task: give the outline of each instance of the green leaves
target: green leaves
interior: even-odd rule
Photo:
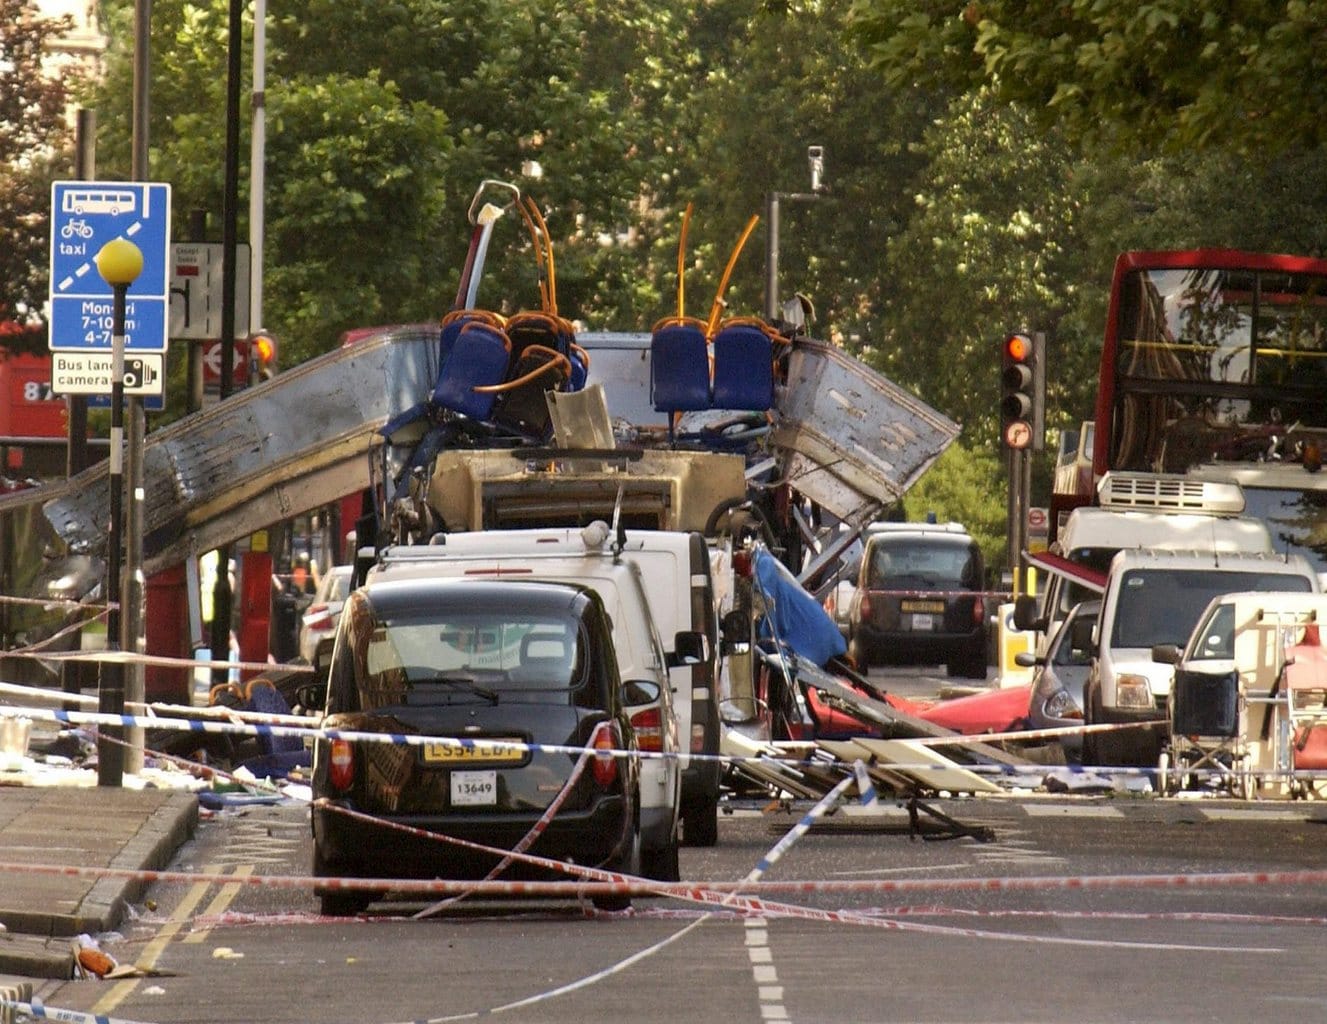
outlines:
[[[867,45],[871,62],[891,84],[918,83],[967,91],[988,87],[1001,101],[1022,104],[1045,124],[1054,124],[1071,138],[1181,150],[1193,146],[1233,148],[1252,153],[1266,147],[1280,150],[1316,146],[1325,140],[1319,109],[1327,62],[1321,37],[1327,5],[1320,0],[1281,3],[1209,5],[1177,0],[1125,4],[1080,0],[984,0],[972,3],[956,18],[951,4],[905,0],[856,0],[852,9],[853,32]]]
[[[0,0],[0,343],[12,350],[45,351],[46,337],[38,314],[46,298],[49,225],[49,181],[59,173],[67,174],[69,137],[64,118],[67,95],[64,84],[42,72],[43,56],[53,39],[68,28],[69,20],[40,18],[35,5],[25,0]]]

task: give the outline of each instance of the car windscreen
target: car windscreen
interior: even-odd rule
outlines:
[[[1080,610],[1066,619],[1056,636],[1054,643],[1054,650],[1050,658],[1051,662],[1059,667],[1090,666],[1095,650],[1092,641],[1093,628],[1095,624],[1098,609],[1094,608],[1089,610]]]
[[[881,590],[898,589],[927,590],[975,589],[980,583],[980,559],[975,545],[959,544],[914,538],[886,538],[873,540],[870,546],[868,587]]]
[[[354,602],[342,633],[352,653],[354,679],[364,711],[391,705],[536,702],[596,706],[604,699],[589,684],[584,630],[573,616],[512,613],[503,615],[431,608],[392,617],[376,617],[365,602]]]
[[[1073,563],[1095,571],[1104,575],[1108,573],[1112,559],[1120,549],[1116,547],[1081,547],[1072,550],[1067,557]],[[1097,592],[1081,583],[1067,578],[1060,590],[1060,611],[1066,612],[1080,602],[1093,599]]]
[[[1224,603],[1216,606],[1194,634],[1195,640],[1190,658],[1194,660],[1211,660],[1230,659],[1234,657],[1234,641],[1235,609],[1232,604]]]
[[[1202,613],[1213,598],[1237,591],[1286,591],[1309,592],[1312,584],[1307,577],[1291,573],[1210,569],[1141,569],[1128,570],[1121,579],[1115,612],[1111,641],[1113,648],[1147,648],[1157,644],[1185,645]]]
[[[349,594],[352,577],[352,572],[336,572],[333,578],[327,600],[344,602]]]

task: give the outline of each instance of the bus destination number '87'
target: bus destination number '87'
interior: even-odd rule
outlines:
[[[47,381],[23,381],[22,399],[26,403],[34,403],[58,400],[52,389],[52,385]]]

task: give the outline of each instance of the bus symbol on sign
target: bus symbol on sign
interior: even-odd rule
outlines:
[[[63,194],[62,212],[82,215],[86,213],[117,215],[136,211],[136,192],[122,189],[90,188],[86,189],[70,189]]]

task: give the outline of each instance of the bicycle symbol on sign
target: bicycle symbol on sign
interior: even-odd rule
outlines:
[[[61,233],[62,237],[68,239],[76,236],[83,239],[87,239],[92,237],[94,233],[93,229],[86,221],[78,219],[71,219],[62,226]]]

